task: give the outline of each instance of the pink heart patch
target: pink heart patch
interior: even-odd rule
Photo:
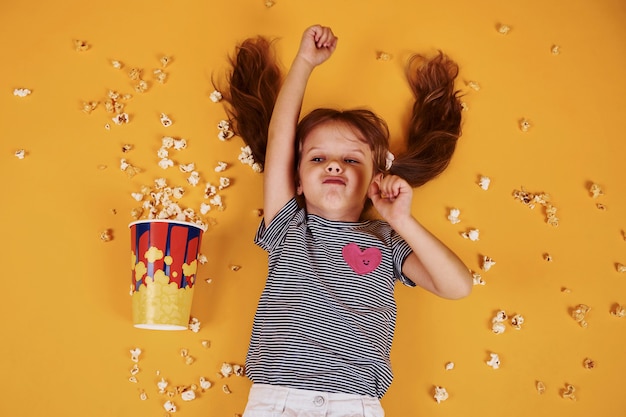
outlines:
[[[350,243],[342,248],[342,255],[347,264],[358,274],[361,275],[366,274],[376,269],[382,260],[382,254],[378,248],[368,248],[362,251],[360,249],[355,243]]]

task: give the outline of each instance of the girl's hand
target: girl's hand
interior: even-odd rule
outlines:
[[[297,56],[302,58],[314,67],[321,64],[331,56],[335,49],[337,44],[338,38],[335,36],[330,28],[318,25],[314,25],[306,29],[303,35]]]
[[[381,173],[376,176],[373,180],[368,191],[368,196],[372,201],[374,206],[380,215],[395,229],[395,225],[399,225],[401,221],[405,220],[411,216],[411,209],[413,189],[405,180],[398,176],[394,175],[385,176]]]

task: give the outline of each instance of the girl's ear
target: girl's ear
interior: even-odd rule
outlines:
[[[299,196],[303,195],[303,192],[302,187],[299,181],[297,182],[296,191],[297,195]]]

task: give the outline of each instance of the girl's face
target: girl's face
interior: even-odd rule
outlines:
[[[373,156],[369,145],[361,140],[349,126],[339,122],[332,122],[323,124],[313,129],[302,142],[298,169],[299,179],[297,190],[298,194],[304,196],[308,213],[315,214],[330,220],[358,221],[364,208],[368,189],[374,175]]]

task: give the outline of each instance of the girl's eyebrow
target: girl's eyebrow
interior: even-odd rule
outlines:
[[[365,156],[365,154],[361,149],[357,148],[353,148],[348,150],[344,152],[341,153],[345,154],[348,154],[357,153],[363,156]],[[306,153],[317,152],[321,151],[325,153],[328,151],[321,147],[313,147],[308,149],[307,149],[303,152]]]

